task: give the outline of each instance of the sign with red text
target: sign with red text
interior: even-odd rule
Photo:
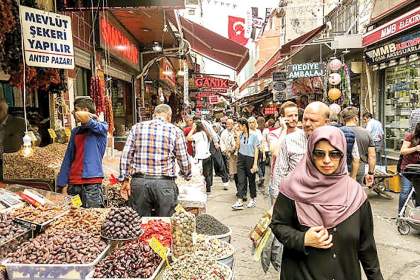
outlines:
[[[375,43],[382,40],[390,37],[408,29],[416,26],[420,24],[420,7],[418,7],[397,18],[366,33],[363,37],[362,43],[364,47]]]
[[[196,88],[200,90],[211,91],[223,92],[226,93],[228,89],[232,87],[234,84],[234,82],[229,80],[230,79],[225,79],[212,76],[198,76],[194,78],[194,84]]]
[[[129,35],[110,20],[112,18],[106,18],[101,15],[100,22],[100,43],[102,48],[108,49],[113,56],[119,59],[133,67],[139,71],[139,51],[136,44],[134,40],[129,37]]]
[[[170,62],[165,58],[161,60],[160,61],[160,67],[159,76],[160,80],[167,82],[170,86],[175,86],[176,84],[176,74]]]
[[[25,60],[26,64],[30,66],[66,69],[74,69],[74,55],[71,19],[69,16],[62,15],[28,7],[20,6],[20,20],[22,27],[22,31],[24,43]]]
[[[264,114],[267,115],[272,115],[276,113],[277,111],[277,107],[268,107],[264,108]]]

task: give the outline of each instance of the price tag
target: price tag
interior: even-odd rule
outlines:
[[[65,135],[68,137],[72,136],[71,135],[71,129],[70,128],[66,128],[65,131]]]
[[[170,266],[167,256],[168,248],[167,248],[161,244],[159,240],[154,237],[153,237],[148,241],[149,245],[155,253],[159,255],[166,263],[169,268]]]
[[[184,208],[183,208],[181,204],[179,204],[175,207],[175,211],[178,212],[186,212]]]
[[[54,142],[55,140],[57,137],[57,136],[56,132],[52,129],[48,129],[48,131],[50,135],[50,137],[51,137]]]
[[[78,195],[76,195],[71,198],[71,202],[74,207],[80,207],[82,206],[82,202],[80,196]]]

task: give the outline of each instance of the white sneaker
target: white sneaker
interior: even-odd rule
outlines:
[[[237,200],[235,203],[235,204],[232,205],[232,209],[235,210],[243,210],[244,208],[243,202],[241,200]]]
[[[229,182],[225,182],[224,184],[223,182],[223,188],[224,190],[228,190],[229,184]]]
[[[256,206],[256,199],[251,199],[247,205],[247,208],[255,208]]]

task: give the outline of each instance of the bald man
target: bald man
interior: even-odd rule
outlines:
[[[292,133],[286,135],[280,144],[278,156],[276,160],[275,169],[272,176],[274,176],[273,181],[276,185],[280,185],[282,179],[286,177],[289,173],[293,171],[300,160],[302,159],[306,152],[307,146],[307,140],[316,128],[329,124],[330,110],[328,106],[324,103],[316,101],[311,103],[305,108],[302,122],[303,130],[299,129]]]

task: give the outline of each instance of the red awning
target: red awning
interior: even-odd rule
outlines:
[[[252,83],[261,78],[268,77],[274,70],[278,63],[280,59],[286,55],[290,54],[292,47],[298,45],[306,43],[312,39],[316,36],[324,29],[325,25],[319,27],[312,30],[289,42],[285,44],[275,52],[271,58],[250,78],[243,84],[240,87],[239,91],[242,91]]]
[[[208,29],[200,25],[180,16],[180,20],[184,37],[191,45],[191,48],[196,52],[204,56],[239,72],[245,65],[249,59],[249,50],[245,47]]]

